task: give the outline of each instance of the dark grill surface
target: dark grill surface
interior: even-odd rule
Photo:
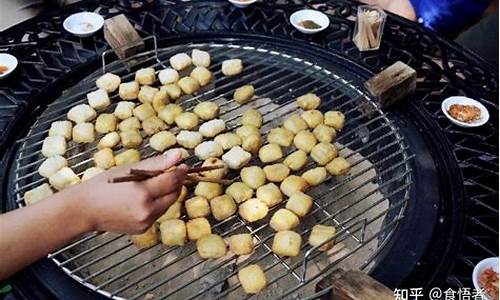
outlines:
[[[419,82],[413,101],[403,106],[402,111],[416,116],[416,123],[427,137],[426,142],[438,145],[432,157],[437,161],[439,172],[452,179],[450,188],[441,195],[444,200],[438,207],[439,221],[436,226],[432,244],[440,246],[430,248],[420,264],[406,281],[406,285],[424,282],[455,287],[471,286],[470,278],[473,266],[483,258],[498,255],[498,71],[462,48],[446,41],[426,30],[394,16],[390,16],[386,25],[383,42],[379,51],[361,54],[350,40],[356,6],[349,1],[329,1],[317,7],[331,15],[332,26],[325,35],[305,36],[297,31],[287,22],[289,14],[300,7],[299,2],[282,4],[271,1],[244,10],[236,9],[225,1],[206,1],[175,3],[171,1],[159,1],[155,6],[133,12],[127,7],[121,6],[112,1],[85,1],[53,14],[37,17],[3,32],[0,37],[0,45],[10,45],[7,50],[20,58],[20,66],[14,75],[0,83],[0,149],[4,166],[10,163],[14,142],[26,130],[30,120],[51,100],[55,99],[61,91],[73,85],[99,64],[99,54],[108,49],[101,34],[85,39],[74,37],[62,31],[62,22],[69,14],[84,10],[97,11],[106,17],[122,12],[137,26],[143,36],[155,35],[164,43],[195,37],[199,39],[227,38],[235,34],[262,40],[272,39],[295,42],[291,46],[300,47],[301,43],[308,42],[324,55],[329,53],[347,58],[355,69],[368,73],[376,72],[400,59],[418,71]],[[485,126],[473,130],[456,127],[447,120],[440,110],[441,100],[453,95],[466,95],[480,101],[491,111],[491,121]],[[10,191],[2,190],[2,210],[15,208],[15,201],[5,201]],[[7,168],[1,168],[3,184],[7,181]],[[34,46],[28,42],[38,42]]]

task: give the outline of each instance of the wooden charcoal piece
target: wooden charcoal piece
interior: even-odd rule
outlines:
[[[393,105],[412,94],[416,88],[417,73],[414,69],[400,61],[398,61],[381,72],[377,74],[367,81],[365,82],[365,86],[374,97],[378,98],[378,100],[383,107],[388,107]]]
[[[117,56],[121,59],[123,59],[136,53],[140,51],[144,48],[144,43],[139,35],[127,18],[122,14],[106,19],[104,27],[104,36],[106,40],[114,50]]]

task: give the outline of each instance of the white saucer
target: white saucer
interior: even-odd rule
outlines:
[[[476,127],[484,125],[488,121],[490,116],[488,111],[486,107],[479,102],[473,99],[467,97],[461,96],[453,96],[446,99],[442,102],[441,108],[446,117],[452,122],[457,125],[463,127]],[[459,121],[455,119],[448,113],[449,109],[452,104],[469,105],[473,105],[479,108],[481,112],[480,118],[479,119],[469,123]]]

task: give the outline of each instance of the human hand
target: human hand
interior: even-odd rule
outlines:
[[[112,168],[108,171],[100,174],[93,178],[63,191],[74,201],[73,208],[81,210],[81,215],[88,227],[88,231],[107,231],[119,233],[135,234],[143,232],[148,229],[155,220],[166,211],[169,206],[176,200],[186,176],[187,167],[183,164],[173,170],[147,180],[138,182],[108,183],[108,179],[123,176],[132,168],[148,170],[165,170],[177,164],[182,159],[180,151],[170,151],[165,154],[150,158],[134,164]]]

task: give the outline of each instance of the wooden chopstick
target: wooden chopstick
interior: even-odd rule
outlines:
[[[129,175],[122,176],[108,179],[108,183],[115,183],[137,181],[143,181],[148,179],[159,175],[166,172],[172,171],[176,167],[174,167],[165,171],[161,170],[153,170],[131,169],[129,171]],[[201,172],[215,170],[224,168],[226,166],[220,165],[212,166],[189,168],[187,171],[188,174],[199,173]],[[221,179],[216,179],[200,176],[195,175],[191,175],[187,177],[189,181],[198,182],[202,181],[209,182],[217,182],[213,180],[215,180],[219,183],[226,182]]]

